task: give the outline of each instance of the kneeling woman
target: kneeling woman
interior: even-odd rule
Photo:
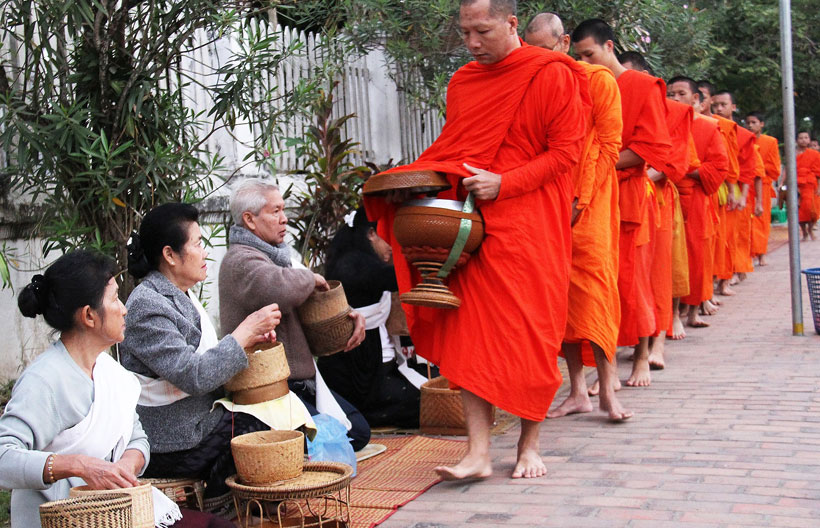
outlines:
[[[375,231],[376,224],[368,222],[364,210],[360,209],[355,214],[350,225],[344,225],[332,241],[328,257],[326,278],[340,280],[350,304],[366,318],[366,338],[358,347],[348,352],[320,358],[318,366],[329,387],[360,409],[371,426],[395,426],[415,428],[419,425],[420,392],[418,387],[427,379],[407,365],[401,353],[399,338],[388,334],[385,323],[391,308],[390,294],[398,289],[393,265],[391,248]]]
[[[59,339],[33,361],[18,379],[0,422],[0,488],[12,489],[11,520],[14,527],[40,527],[38,506],[45,502],[67,498],[71,487],[88,484],[93,490],[133,487],[149,460],[149,444],[135,410],[140,390],[139,382],[107,353],[108,348],[123,340],[126,309],[119,300],[113,260],[84,250],[63,255],[21,291],[18,300],[19,311],[27,318],[42,314],[49,325],[61,334]],[[231,526],[220,519],[187,511],[185,519],[174,526]],[[155,502],[169,526],[179,513],[174,505]]]
[[[171,203],[156,207],[145,216],[129,247],[129,273],[142,280],[129,297],[125,339],[120,347],[123,366],[136,373],[142,387],[138,411],[151,444],[151,462],[146,471],[146,476],[203,478],[207,481],[206,498],[212,498],[228,492],[223,479],[235,472],[229,444],[232,436],[270,428],[258,419],[243,413],[231,414],[213,403],[225,395],[222,386],[233,376],[248,366],[248,360],[243,348],[271,338],[281,315],[276,304],[269,305],[251,314],[231,333],[219,340],[213,325],[191,289],[206,278],[206,253],[203,247],[197,210],[189,204]]]

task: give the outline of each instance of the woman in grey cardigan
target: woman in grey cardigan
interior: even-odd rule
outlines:
[[[123,339],[125,308],[118,299],[114,265],[110,259],[84,251],[75,251],[60,258],[22,290],[18,298],[18,307],[25,317],[44,315],[46,322],[60,333],[60,338],[30,364],[16,382],[5,412],[0,418],[0,488],[12,489],[11,520],[14,527],[40,527],[38,505],[68,497],[70,487],[86,483],[95,489],[108,489],[134,486],[149,459],[149,445],[134,409],[140,386],[133,377],[105,352],[109,347]]]
[[[149,212],[142,221],[139,235],[134,235],[129,246],[129,273],[142,281],[129,296],[125,339],[120,347],[123,365],[136,374],[143,388],[137,409],[151,444],[151,462],[146,471],[146,476],[203,478],[207,481],[206,498],[221,495],[228,491],[223,480],[234,472],[229,443],[232,436],[270,428],[254,417],[239,413],[232,416],[221,407],[213,408],[214,401],[225,395],[221,387],[233,376],[249,365],[243,348],[274,337],[273,331],[282,316],[276,304],[268,305],[251,314],[231,333],[218,340],[212,324],[190,288],[206,278],[206,253],[203,247],[196,208],[188,204],[172,203],[162,205]]]

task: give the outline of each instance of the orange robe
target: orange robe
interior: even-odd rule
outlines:
[[[763,215],[752,218],[752,252],[753,256],[765,255],[768,251],[768,242],[771,226],[771,202],[774,195],[773,185],[778,181],[780,175],[781,163],[777,139],[762,133],[758,138],[757,143],[764,166],[765,174],[762,184],[763,191],[762,195]]]
[[[676,201],[675,215],[673,222],[673,253],[672,257],[673,267],[673,285],[672,290],[673,298],[682,298],[690,294],[689,263],[685,230],[685,220],[681,203],[680,192],[681,182],[687,178],[685,177],[675,183]],[[690,131],[689,138],[689,165],[687,174],[700,168],[701,163],[698,157],[693,135]],[[668,333],[672,331],[671,326]]]
[[[652,197],[654,188],[648,178],[646,170],[647,165],[661,171],[668,170],[667,163],[671,148],[671,141],[666,123],[666,89],[663,81],[644,73],[628,70],[616,78],[622,98],[623,122],[622,149],[630,149],[643,159],[644,163],[618,171],[620,216],[619,265],[618,287],[621,305],[621,321],[618,340],[618,346],[632,346],[637,344],[640,337],[647,337],[655,334],[657,322],[651,279],[651,264],[654,251],[653,244],[657,213],[657,201]]]
[[[577,199],[576,209],[581,210],[572,231],[572,265],[570,277],[568,319],[564,343],[582,343],[582,360],[585,365],[595,366],[594,355],[588,341],[600,346],[610,361],[615,355],[620,319],[620,303],[618,293],[618,242],[619,230],[618,183],[615,167],[621,146],[622,122],[621,96],[614,75],[607,67],[580,63],[586,69],[589,80],[592,110],[580,163],[573,170],[574,195]]]
[[[454,189],[439,194],[439,198],[450,199],[465,197],[460,178],[472,175],[463,168],[463,162],[501,175],[500,192],[495,200],[476,203],[484,219],[485,236],[481,245],[465,264],[456,268],[447,280],[449,288],[463,301],[459,309],[449,310],[404,305],[411,336],[419,354],[440,366],[441,373],[454,384],[499,407],[525,419],[542,421],[562,380],[556,361],[566,326],[571,249],[570,214],[572,195],[571,168],[578,162],[583,144],[589,107],[588,83],[584,70],[567,55],[523,44],[502,60],[486,66],[472,61],[455,72],[447,90],[447,121],[438,139],[412,164],[391,170],[438,170],[446,174]],[[404,258],[391,230],[396,208],[380,198],[365,199],[369,219],[379,221],[379,231],[394,249],[394,261],[400,293],[407,291],[419,277]]]
[[[712,198],[728,176],[729,161],[724,142],[716,120],[700,115],[694,120],[692,130],[700,166],[697,178],[687,177],[679,183],[681,201],[685,222],[689,266],[690,294],[680,299],[683,304],[697,306],[713,296],[714,239],[716,234],[717,216]]]
[[[813,222],[817,221],[820,214],[817,207],[817,201],[815,197],[818,186],[818,178],[820,178],[820,153],[808,147],[806,150],[796,156],[796,164],[797,180],[799,196],[799,222]]]
[[[651,269],[651,280],[657,320],[653,335],[657,336],[668,329],[672,323],[673,275],[672,249],[674,216],[677,194],[674,183],[684,178],[689,167],[689,138],[693,116],[693,107],[671,100],[667,100],[667,108],[666,121],[671,143],[671,148],[666,159],[667,168],[664,172],[665,177],[655,183],[655,196],[657,200],[659,216],[655,236]]]
[[[736,184],[740,175],[738,156],[739,151],[737,133],[738,125],[734,122],[716,115],[711,115],[716,119],[723,138],[729,163],[729,171],[725,181],[726,185],[720,193],[716,194],[713,199],[717,213],[718,221],[715,239],[714,258],[714,274],[718,279],[725,280],[732,279],[733,269],[728,243],[728,237],[732,230],[733,226],[730,227],[726,202],[725,198],[721,198],[721,193],[725,196],[728,192],[728,184]]]
[[[732,254],[733,273],[748,273],[754,270],[751,257],[751,221],[754,211],[754,193],[747,193],[745,207],[736,209],[726,215],[730,218],[728,227],[734,227],[728,238]],[[739,151],[738,158],[740,169],[739,184],[746,184],[753,190],[756,173],[756,135],[744,127],[738,127],[738,133]]]

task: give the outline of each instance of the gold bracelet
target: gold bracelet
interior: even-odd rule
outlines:
[[[56,481],[53,471],[54,460],[56,456],[55,454],[50,454],[47,460],[47,472],[49,479],[49,483],[52,484]]]

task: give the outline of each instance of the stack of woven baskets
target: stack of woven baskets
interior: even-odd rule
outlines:
[[[238,436],[231,440],[231,450],[237,471],[238,479],[241,483],[250,486],[269,486],[280,481],[292,479],[298,477],[302,474],[304,462],[304,434],[298,431],[278,430],[269,430],[250,433]]]
[[[225,385],[225,389],[231,393],[233,402],[242,405],[248,405],[277,399],[286,395],[289,391],[287,381],[290,374],[284,347],[280,342],[271,343],[267,341],[245,349],[249,363],[249,367],[237,374]]]
[[[353,334],[355,325],[353,319],[349,315],[352,309],[348,303],[342,285],[339,281],[332,280],[327,282],[331,289],[325,291],[317,290],[297,309],[299,318],[312,353],[317,356],[326,356],[342,351]]]

